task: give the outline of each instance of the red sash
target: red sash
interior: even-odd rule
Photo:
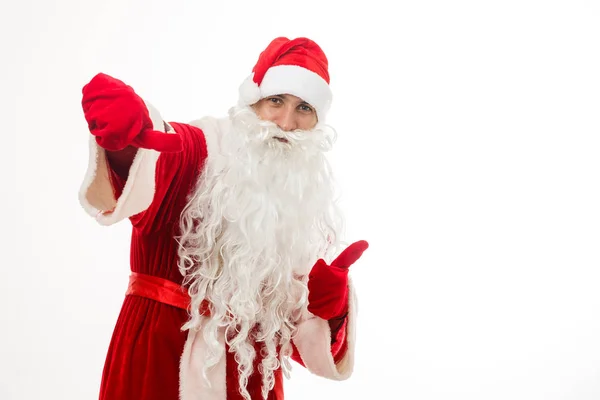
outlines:
[[[174,282],[158,277],[140,273],[132,272],[129,279],[129,285],[125,295],[134,295],[150,299],[188,311],[190,304],[190,298],[186,289]],[[209,307],[207,302],[203,302],[201,306],[201,314],[206,316],[210,315]]]

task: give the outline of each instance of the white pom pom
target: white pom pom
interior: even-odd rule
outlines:
[[[246,106],[254,104],[261,99],[261,94],[259,86],[253,81],[253,74],[246,78],[239,88],[239,105]]]

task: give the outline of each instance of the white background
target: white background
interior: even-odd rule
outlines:
[[[344,1],[207,1],[159,0],[57,1],[2,1],[0,14],[2,157],[0,319],[0,399],[96,399],[105,355],[128,280],[129,223],[106,228],[97,226],[78,204],[77,193],[87,165],[87,132],[80,105],[82,86],[101,70],[125,81],[161,110],[166,119],[185,122],[209,114],[221,116],[237,101],[237,89],[268,42],[276,36],[315,38],[329,56],[334,102],[329,121],[340,135],[332,157],[344,194],[348,241],[366,238],[372,246],[352,269],[360,300],[357,362],[354,377],[342,383],[316,378],[299,367],[286,385],[287,399],[327,398],[429,400],[558,399],[595,400],[600,399],[600,4],[595,1]]]

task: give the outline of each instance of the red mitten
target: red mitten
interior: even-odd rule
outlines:
[[[344,315],[347,309],[348,301],[348,268],[357,260],[368,247],[368,243],[362,240],[352,244],[341,253],[329,266],[323,259],[319,259],[313,267],[309,274],[308,287],[309,292],[308,297],[308,310],[313,314],[323,319],[328,320],[340,317]]]
[[[152,149],[162,152],[174,152],[181,151],[182,147],[181,138],[175,134],[168,134],[153,130],[153,124],[146,105],[142,99],[136,94],[132,88],[121,81],[103,73],[98,73],[83,89],[82,107],[90,131],[96,138],[98,145],[109,151],[116,151],[121,150],[130,145],[143,148]]]

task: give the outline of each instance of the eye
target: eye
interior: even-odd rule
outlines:
[[[310,105],[306,104],[301,104],[299,107],[301,111],[305,112],[306,113],[313,113],[314,111],[314,110]]]
[[[267,100],[272,103],[275,104],[283,104],[283,102],[281,98],[277,97],[269,97]]]

